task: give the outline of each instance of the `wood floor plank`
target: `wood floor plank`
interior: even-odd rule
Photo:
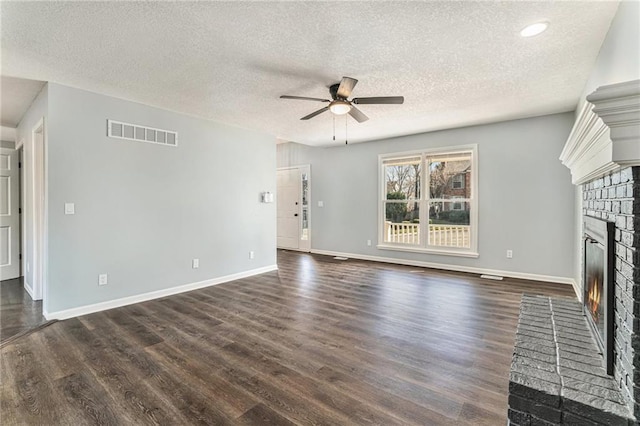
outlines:
[[[11,396],[12,402],[25,423],[34,423],[45,416],[55,423],[61,419],[60,407],[52,396],[56,394],[48,373],[38,361],[33,345],[27,340],[15,345],[15,350],[3,355],[4,365],[11,373],[6,376],[7,380],[3,385],[11,388],[13,392]]]
[[[243,425],[267,425],[282,426],[293,426],[296,424],[281,416],[261,403],[253,407],[242,415],[238,420],[238,424]]]
[[[75,410],[77,415],[83,418],[82,424],[105,425],[112,425],[124,423],[130,423],[129,419],[121,417],[115,408],[115,404],[108,396],[100,384],[90,375],[85,372],[81,371],[57,380],[58,384],[58,389],[65,395],[68,407]],[[57,421],[50,424],[59,424]]]
[[[511,279],[490,281],[468,274],[354,260],[340,261],[324,256],[278,251],[279,270],[186,293],[59,322],[0,347],[0,405],[3,425],[46,424],[106,424],[372,425],[505,425],[509,368],[522,293],[574,297],[571,286]],[[23,318],[14,303],[17,296],[8,293],[5,317]]]
[[[23,278],[15,278],[17,279],[4,280],[0,282],[0,343],[8,341],[15,336],[22,334],[38,327],[46,323],[47,321],[42,314],[42,301],[33,301],[31,297],[24,288]]]

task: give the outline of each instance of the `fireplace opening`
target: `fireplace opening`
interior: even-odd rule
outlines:
[[[613,304],[614,300],[613,287],[613,248],[614,224],[600,219],[585,217],[584,226],[584,256],[583,263],[584,267],[583,278],[584,287],[583,304],[584,313],[591,327],[598,346],[602,353],[604,365],[608,374],[613,375]]]

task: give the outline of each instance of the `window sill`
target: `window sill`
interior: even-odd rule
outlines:
[[[393,245],[388,245],[380,244],[375,247],[381,250],[387,250],[419,253],[428,254],[441,255],[462,257],[473,258],[478,258],[480,253],[468,251],[461,251],[442,249],[437,249],[417,247],[413,247]]]

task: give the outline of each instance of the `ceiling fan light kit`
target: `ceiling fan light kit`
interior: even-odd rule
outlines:
[[[401,96],[376,97],[354,98],[351,100],[348,99],[358,80],[348,77],[343,77],[340,83],[332,85],[329,89],[331,96],[331,100],[327,99],[285,95],[279,97],[283,99],[305,100],[327,103],[330,104],[300,119],[303,120],[308,120],[326,111],[330,111],[335,115],[343,115],[348,113],[350,116],[360,123],[368,120],[368,118],[363,112],[356,108],[354,104],[402,104],[405,98]]]
[[[347,113],[351,110],[352,107],[350,103],[344,100],[337,99],[330,103],[329,108],[332,113],[336,115],[343,115]]]

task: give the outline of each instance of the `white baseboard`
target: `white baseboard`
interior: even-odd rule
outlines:
[[[35,301],[34,292],[34,291],[31,285],[26,281],[26,277],[25,276],[24,283],[24,287],[27,292],[33,301],[34,299]]]
[[[312,249],[311,253],[330,256],[337,256],[363,260],[412,266],[471,273],[480,275],[484,274],[538,281],[566,284],[569,284],[576,288],[575,280],[573,278],[543,275],[481,268],[466,266],[436,263],[403,259],[391,258],[358,254]]]
[[[578,284],[574,278],[572,281],[572,285],[577,297],[580,302],[583,302],[583,295],[581,290],[578,285]]]
[[[277,265],[270,265],[268,266],[254,269],[221,277],[150,292],[98,303],[49,313],[43,310],[43,314],[47,320],[62,320],[119,307],[151,300],[177,294],[236,280],[273,271],[278,269]]]

